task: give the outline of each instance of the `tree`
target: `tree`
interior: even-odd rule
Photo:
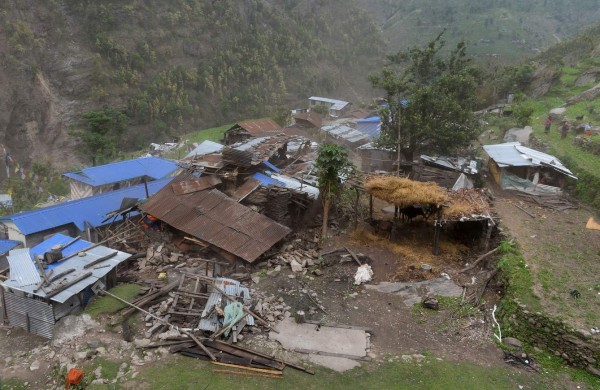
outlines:
[[[110,108],[106,108],[96,111],[89,111],[82,116],[85,121],[85,130],[70,131],[70,135],[78,138],[81,142],[81,147],[79,150],[83,157],[90,160],[94,166],[100,161],[108,161],[112,159],[117,155],[118,149],[118,143],[126,129],[127,116],[121,112]]]
[[[415,152],[423,146],[433,152],[451,153],[456,149],[467,144],[479,134],[479,122],[473,113],[477,103],[476,90],[481,78],[479,69],[472,65],[466,54],[466,45],[462,42],[444,58],[440,52],[444,46],[443,31],[423,48],[413,48],[388,57],[388,64],[384,66],[380,73],[368,76],[373,87],[383,89],[386,94],[388,106],[380,110],[382,125],[381,134],[376,143],[380,146],[395,149],[399,147],[402,154],[411,162]]]
[[[323,216],[322,239],[327,239],[327,234],[329,211],[332,200],[340,193],[342,186],[341,181],[341,177],[347,176],[355,169],[348,157],[348,150],[344,147],[333,144],[326,144],[319,147],[316,163],[316,167],[318,171],[318,179],[320,194],[323,204]]]

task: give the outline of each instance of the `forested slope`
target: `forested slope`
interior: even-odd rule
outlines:
[[[68,136],[68,128],[79,129],[81,113],[106,108],[123,112],[129,120],[120,146],[129,149],[217,123],[267,115],[286,107],[303,104],[309,95],[326,95],[358,102],[371,92],[366,75],[383,57],[385,50],[380,32],[369,16],[352,1],[338,0],[245,0],[172,0],[167,2],[156,0],[7,0],[0,4],[0,140],[19,160],[30,161],[33,156],[44,157],[60,165],[75,163],[74,140]]]

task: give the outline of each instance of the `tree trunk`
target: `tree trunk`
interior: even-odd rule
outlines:
[[[331,201],[327,196],[323,201],[323,216],[322,235],[321,240],[323,240],[327,239],[328,227],[329,210]]]

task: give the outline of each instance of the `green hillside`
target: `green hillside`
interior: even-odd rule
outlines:
[[[373,93],[365,75],[382,60],[385,52],[381,33],[371,18],[352,1],[280,0],[275,1],[195,0],[148,1],[128,0],[73,0],[57,1],[9,0],[0,3],[0,80],[3,86],[0,97],[0,133],[14,155],[22,161],[31,157],[31,148],[46,146],[45,154],[57,154],[53,159],[64,162],[58,155],[61,148],[73,149],[73,140],[67,136],[69,127],[80,128],[81,113],[110,107],[128,116],[124,147],[135,148],[195,130],[250,117],[261,117],[291,107],[306,105],[309,95],[324,95],[359,103]],[[34,128],[37,135],[31,139],[20,135],[26,126]]]
[[[453,44],[461,40],[466,40],[472,54],[483,59],[490,57],[500,62],[511,62],[520,61],[562,40],[573,36],[585,26],[596,22],[600,16],[600,9],[596,0],[534,0],[528,1],[504,0],[359,0],[360,4],[378,20],[392,51],[424,43],[433,35],[445,28],[449,31],[445,38]]]

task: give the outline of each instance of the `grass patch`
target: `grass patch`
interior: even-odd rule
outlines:
[[[17,380],[19,379],[10,378],[6,379],[2,378],[0,378],[0,390],[22,390],[31,389],[31,387],[29,386],[25,386],[25,381]]]
[[[526,346],[526,351],[533,356],[543,369],[544,374],[555,380],[559,381],[562,379],[561,374],[567,375],[569,377],[574,381],[585,384],[585,388],[596,389],[600,388],[600,378],[598,378],[586,371],[581,369],[575,369],[565,364],[562,359],[554,355],[544,351],[541,352],[533,351]]]
[[[84,311],[86,313],[95,318],[104,313],[113,313],[125,307],[125,304],[110,296],[95,297]],[[136,284],[122,284],[108,291],[111,293],[126,301],[132,301],[134,297],[138,295],[141,287]]]
[[[503,305],[516,299],[530,307],[533,310],[541,310],[541,304],[539,299],[533,292],[533,288],[534,284],[532,276],[523,256],[520,252],[517,247],[504,240],[499,246],[502,257],[497,265],[502,275],[507,281],[506,286],[505,297],[503,300]]]
[[[177,357],[170,362],[146,369],[135,379],[140,388],[157,389],[200,389],[204,388],[243,389],[249,390],[254,389],[320,389],[445,389],[458,388],[466,390],[471,389],[504,389],[517,388],[522,385],[529,389],[545,389],[552,388],[549,383],[539,383],[540,379],[505,367],[489,368],[467,363],[457,363],[442,361],[430,358],[420,364],[395,362],[377,366],[373,364],[365,364],[361,367],[340,374],[323,368],[316,369],[316,375],[312,376],[290,369],[286,369],[282,379],[268,379],[217,373],[211,371],[216,367],[207,363],[183,357]]]
[[[221,126],[202,130],[186,134],[184,138],[189,140],[190,143],[198,143],[202,142],[206,140],[217,142],[223,139],[225,131],[233,126],[233,124],[227,124]]]
[[[94,371],[99,367],[101,367],[101,377],[104,379],[113,380],[116,378],[119,371],[120,363],[102,358],[96,358],[94,361],[84,365],[83,369],[86,374],[85,379],[86,383],[90,383],[86,389],[91,390],[98,389],[98,390],[107,388],[107,384],[101,384],[95,385],[91,384],[92,379],[95,379],[94,375]]]

